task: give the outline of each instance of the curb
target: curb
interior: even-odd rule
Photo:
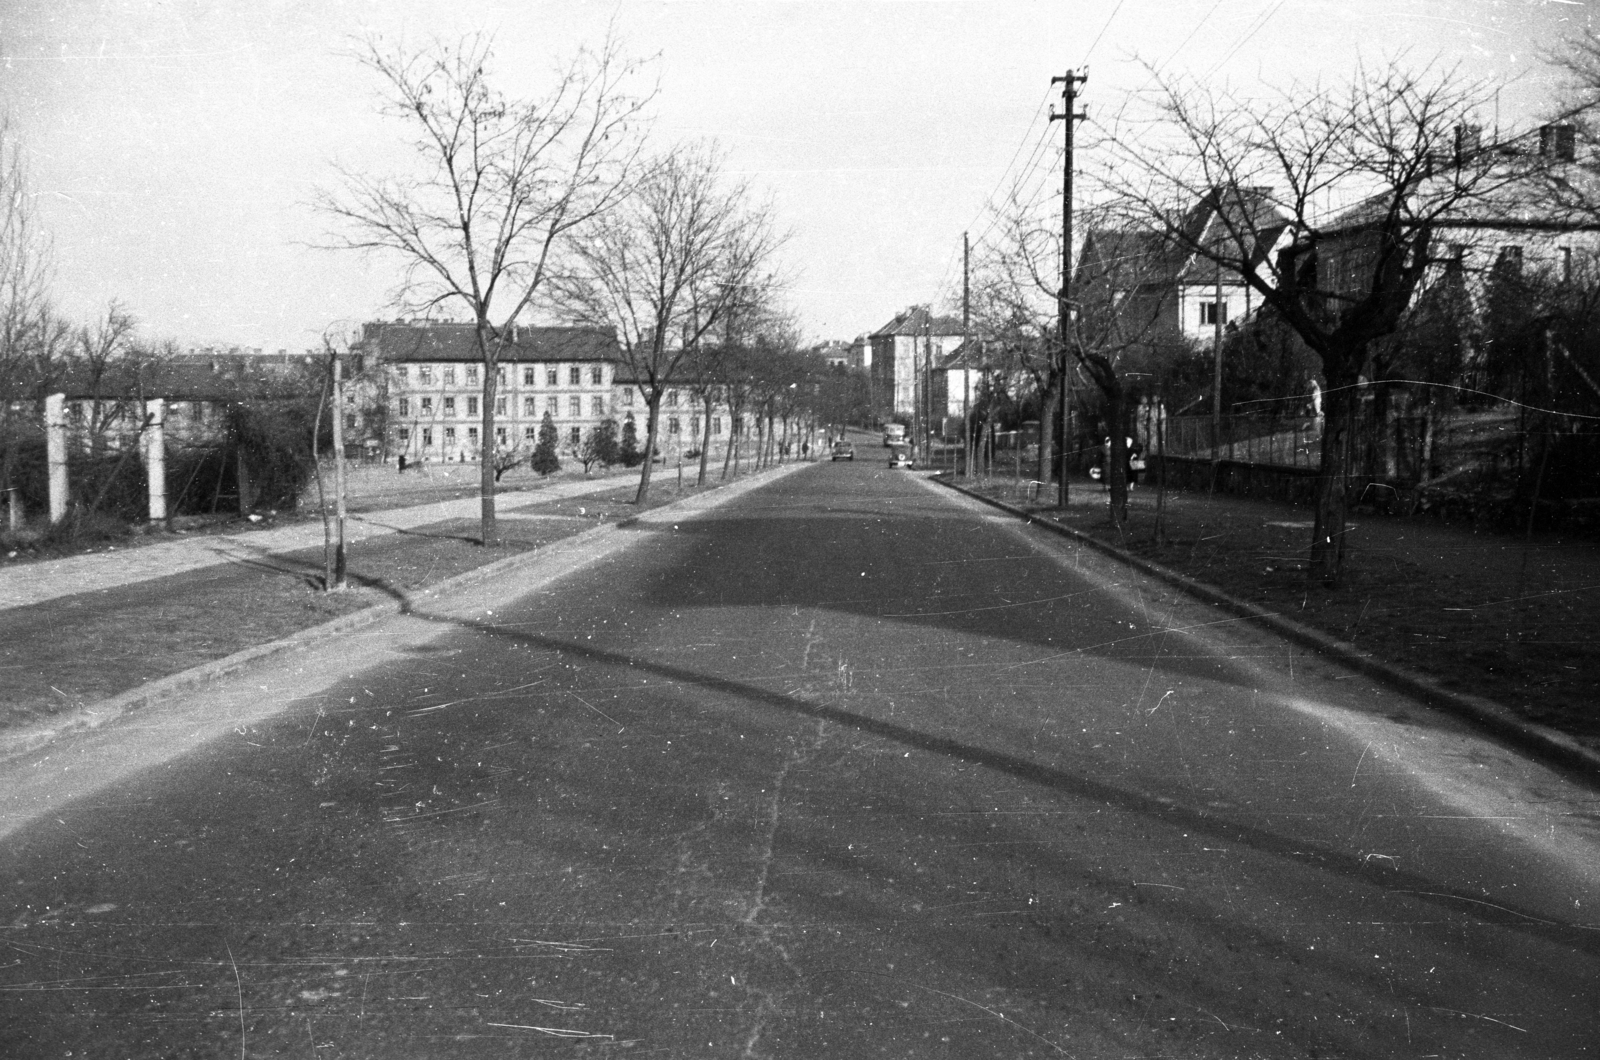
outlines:
[[[1021,518],[1025,522],[1087,546],[1127,566],[1169,584],[1192,597],[1235,614],[1424,703],[1458,717],[1526,751],[1532,752],[1549,764],[1575,772],[1590,784],[1600,781],[1600,755],[1564,733],[1526,720],[1495,701],[1446,689],[1435,680],[1363,652],[1347,642],[1227,594],[1218,589],[1065,526],[1037,516],[1006,502],[973,492],[940,475],[930,480],[958,493]]]
[[[63,737],[96,730],[124,716],[169,697],[202,686],[264,660],[364,628],[383,619],[408,614],[422,598],[452,592],[549,558],[553,552],[570,545],[580,547],[623,530],[656,513],[669,510],[706,494],[683,498],[610,524],[593,527],[566,538],[474,568],[404,596],[400,602],[380,603],[282,637],[144,684],[106,699],[83,705],[66,714],[13,730],[0,732],[0,763],[38,750]],[[809,465],[796,462],[769,469],[783,474]],[[775,477],[764,470],[737,481],[748,483],[758,475]]]

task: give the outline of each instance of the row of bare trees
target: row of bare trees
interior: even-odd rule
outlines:
[[[979,328],[1015,353],[1014,374],[1033,380],[1044,423],[1052,423],[1064,390],[1075,385],[1096,405],[1115,448],[1123,441],[1131,380],[1171,375],[1173,363],[1196,355],[1175,324],[1180,280],[1215,275],[1218,286],[1245,287],[1253,307],[1310,357],[1321,392],[1324,423],[1309,567],[1313,579],[1336,585],[1344,560],[1347,479],[1360,403],[1372,378],[1394,373],[1386,363],[1427,292],[1463,261],[1463,245],[1495,226],[1600,232],[1600,204],[1591,154],[1578,153],[1569,165],[1551,166],[1549,144],[1482,130],[1495,86],[1435,67],[1414,71],[1396,64],[1356,70],[1346,83],[1251,89],[1168,76],[1152,67],[1146,87],[1094,129],[1082,153],[1090,190],[1078,207],[1088,238],[1078,268],[1068,351],[1054,339],[1060,276],[1059,205],[1015,195],[1000,209],[980,250],[973,310]],[[1600,40],[1590,35],[1559,58],[1576,86],[1562,118],[1576,121],[1586,142],[1594,143],[1587,120],[1600,106]],[[1126,517],[1120,453],[1110,459],[1112,519]],[[1041,479],[1051,465],[1049,430],[1042,432]]]
[[[729,317],[769,315],[777,282],[772,261],[783,239],[774,227],[771,208],[745,183],[730,179],[724,154],[713,144],[693,143],[653,151],[646,135],[653,90],[643,83],[647,71],[610,38],[557,70],[546,93],[536,98],[510,98],[495,85],[491,41],[476,37],[410,51],[370,38],[355,57],[375,74],[384,92],[384,111],[409,132],[414,164],[402,173],[343,172],[342,186],[321,196],[320,205],[336,223],[335,246],[385,255],[402,269],[394,300],[403,313],[468,318],[475,326],[484,387],[482,437],[495,438],[497,362],[516,322],[534,314],[613,330],[648,408],[646,452],[654,451],[662,397],[668,388],[712,378],[711,336],[726,335]],[[482,540],[497,541],[494,467],[486,460],[481,473]],[[643,461],[637,500],[648,497],[652,460]]]

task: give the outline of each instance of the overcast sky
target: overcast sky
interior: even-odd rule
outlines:
[[[412,40],[491,31],[506,88],[535,87],[538,74],[616,21],[633,54],[658,57],[655,143],[715,136],[737,169],[771,192],[782,224],[795,233],[787,252],[792,302],[812,338],[847,338],[879,327],[907,304],[936,301],[958,287],[962,231],[983,235],[987,203],[1020,173],[1032,185],[1058,184],[1059,123],[1047,122],[1051,75],[1089,64],[1083,99],[1093,117],[1148,81],[1142,58],[1172,73],[1227,80],[1240,89],[1291,78],[1339,80],[1361,59],[1453,62],[1506,85],[1499,102],[1502,124],[1534,123],[1552,88],[1539,56],[1590,19],[1590,4],[1567,0],[904,0],[890,2],[615,0],[609,3],[393,0],[0,0],[0,94],[28,153],[41,214],[54,239],[59,304],[80,319],[117,297],[152,337],[271,348],[312,346],[329,322],[387,316],[394,264],[312,249],[328,223],[306,206],[315,187],[334,184],[330,162],[376,169],[405,164],[398,128],[376,118],[374,81],[340,51],[352,36],[374,30]]]

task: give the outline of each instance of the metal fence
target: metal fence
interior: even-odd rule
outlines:
[[[1215,420],[1209,416],[1167,417],[1163,423],[1138,424],[1142,440],[1148,451],[1176,456],[1274,466],[1314,468],[1319,465],[1321,454],[1321,422],[1313,417],[1281,417],[1225,416]]]

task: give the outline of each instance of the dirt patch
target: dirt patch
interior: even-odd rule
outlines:
[[[1600,582],[1600,549],[1589,543],[1538,535],[1532,540],[1366,512],[1353,514],[1343,587],[1330,591],[1305,577],[1305,560],[1311,532],[1310,511],[1250,500],[1171,491],[1165,495],[1158,534],[1155,490],[1141,488],[1131,497],[1128,523],[1120,530],[1111,525],[1103,488],[1075,483],[1067,509],[1041,504],[1005,480],[978,485],[975,489],[1345,641],[1377,657],[1433,677],[1447,688],[1484,696],[1600,750]]]

